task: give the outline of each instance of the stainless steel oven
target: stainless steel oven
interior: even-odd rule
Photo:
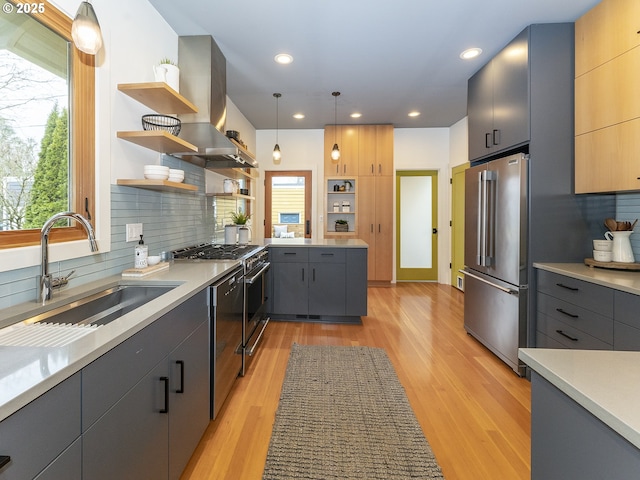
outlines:
[[[270,267],[268,251],[264,248],[254,253],[244,261],[245,268],[244,289],[245,304],[244,309],[243,348],[243,358],[241,375],[244,376],[270,319],[267,315],[266,308],[267,296],[269,291],[267,273]]]

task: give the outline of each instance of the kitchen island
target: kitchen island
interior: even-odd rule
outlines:
[[[306,321],[343,323],[361,323],[360,317],[367,315],[367,263],[368,247],[366,243],[357,239],[329,239],[315,240],[300,238],[293,239],[269,239],[264,242],[268,247],[272,267],[270,271],[270,291],[268,309],[271,318],[275,320]]]
[[[607,478],[612,480],[636,478],[640,469],[640,411],[637,407],[640,396],[640,352],[622,352],[594,350],[548,349],[519,349],[519,357],[532,369],[531,468],[531,480],[542,480],[566,478],[586,480]]]

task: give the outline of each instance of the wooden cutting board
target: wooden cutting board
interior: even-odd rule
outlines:
[[[122,277],[141,277],[167,269],[171,265],[167,262],[161,262],[159,264],[142,268],[133,268],[127,269],[122,272]]]
[[[640,271],[640,263],[636,262],[629,263],[623,262],[603,262],[597,261],[592,258],[585,258],[584,263],[591,268],[595,267],[609,269],[619,270]]]

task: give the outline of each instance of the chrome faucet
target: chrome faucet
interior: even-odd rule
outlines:
[[[50,230],[57,221],[63,218],[69,218],[75,220],[81,225],[87,233],[90,246],[92,252],[97,252],[98,248],[93,227],[85,217],[73,212],[60,212],[49,218],[44,224],[41,230],[41,273],[38,279],[37,303],[43,302],[52,298],[53,288],[58,288],[67,284],[69,277],[75,272],[73,271],[65,277],[54,277],[49,273],[48,258],[48,247]]]

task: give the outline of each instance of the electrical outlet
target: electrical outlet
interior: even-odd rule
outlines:
[[[126,224],[126,242],[139,241],[140,237],[143,233],[143,223],[137,223],[135,224]]]

